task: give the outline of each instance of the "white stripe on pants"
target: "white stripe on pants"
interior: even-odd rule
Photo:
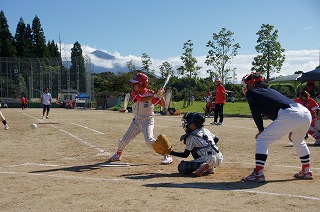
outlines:
[[[268,148],[269,144],[273,143],[278,140],[292,132],[291,139],[294,146],[299,157],[301,157],[310,154],[309,148],[308,148],[306,142],[305,144],[304,138],[309,128],[312,119],[310,111],[299,103],[294,103],[296,104],[291,104],[291,107],[283,110],[281,108],[278,113],[278,118],[271,123],[258,137],[256,140],[256,154],[268,154]]]

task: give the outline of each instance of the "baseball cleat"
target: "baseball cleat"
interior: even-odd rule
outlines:
[[[173,161],[173,159],[171,155],[164,155],[164,159],[161,164],[163,165],[167,165],[172,163]]]
[[[209,123],[212,125],[217,125],[217,122],[213,122]]]
[[[263,173],[263,170],[260,170],[258,174],[256,174],[255,168],[251,174],[247,176],[242,178],[242,181],[247,182],[254,182],[261,183],[265,182],[265,177]]]
[[[215,172],[215,168],[213,167],[214,168],[210,168],[205,172],[209,174],[214,174]]]
[[[195,171],[194,175],[197,177],[201,177],[205,171],[206,172],[209,168],[209,164],[205,163],[203,163],[203,165],[202,163],[196,171]]]
[[[298,179],[313,179],[312,172],[310,169],[311,168],[306,168],[305,171],[302,171],[302,170],[294,175],[295,178]]]
[[[320,139],[317,139],[314,144],[314,145],[319,146],[320,146]]]
[[[5,130],[8,130],[9,129],[9,125],[7,124],[5,124]]]
[[[107,162],[111,162],[120,161],[121,160],[121,156],[120,156],[116,153],[108,159]]]

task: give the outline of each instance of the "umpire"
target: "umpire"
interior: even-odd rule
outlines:
[[[284,96],[275,90],[268,87],[259,73],[253,72],[243,77],[243,82],[244,84],[243,91],[249,104],[252,115],[259,132],[255,135],[256,141],[256,150],[255,157],[256,167],[251,174],[241,179],[247,182],[265,182],[265,179],[263,171],[268,155],[268,146],[283,137],[284,135],[289,134],[289,140],[291,140],[298,156],[302,164],[302,170],[294,175],[295,178],[300,179],[313,179],[311,170],[310,169],[310,152],[308,147],[304,140],[305,134],[308,130],[312,119],[309,110],[300,104]],[[264,127],[262,115],[274,121],[269,126]]]

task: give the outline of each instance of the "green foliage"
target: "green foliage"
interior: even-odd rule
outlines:
[[[208,40],[206,47],[210,47],[211,48],[208,52],[205,62],[208,66],[212,65],[213,66],[213,70],[209,69],[207,72],[211,75],[209,76],[213,78],[217,77],[221,78],[222,82],[224,83],[228,77],[229,72],[236,70],[227,69],[225,68],[226,64],[231,63],[231,61],[238,53],[238,49],[241,48],[239,43],[234,43],[234,39],[231,37],[235,34],[229,30],[228,31],[224,28],[223,27],[217,35],[217,33],[213,33],[212,40]]]
[[[270,73],[275,72],[279,73],[285,59],[285,55],[283,54],[285,50],[281,47],[280,42],[277,41],[278,35],[278,30],[274,30],[274,26],[267,24],[262,24],[261,28],[256,34],[259,36],[257,41],[258,45],[255,48],[257,52],[262,54],[257,55],[252,63],[253,66],[251,70],[258,72],[262,74],[266,74],[266,81],[269,82],[270,78]]]
[[[16,53],[16,49],[14,45],[14,40],[12,35],[9,29],[9,27],[7,23],[7,20],[5,16],[3,11],[0,11],[0,57],[14,57]]]
[[[41,26],[40,20],[37,15],[36,15],[32,22],[33,40],[33,44],[34,56],[39,58],[48,57],[49,57],[49,52],[46,45],[46,41],[45,39],[44,32]]]
[[[296,97],[295,90],[293,86],[288,84],[286,85],[272,85],[271,88],[276,90],[285,96],[292,99]]]

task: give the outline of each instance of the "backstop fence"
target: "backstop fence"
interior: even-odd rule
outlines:
[[[68,93],[76,92],[77,94],[84,93],[90,97],[90,104],[94,96],[94,83],[91,60],[89,56],[85,55],[84,57],[72,58],[18,58],[0,57],[0,96],[2,99],[7,98],[19,98],[23,95],[29,99],[40,98],[44,88],[48,87],[50,92],[55,99],[61,92]]]

